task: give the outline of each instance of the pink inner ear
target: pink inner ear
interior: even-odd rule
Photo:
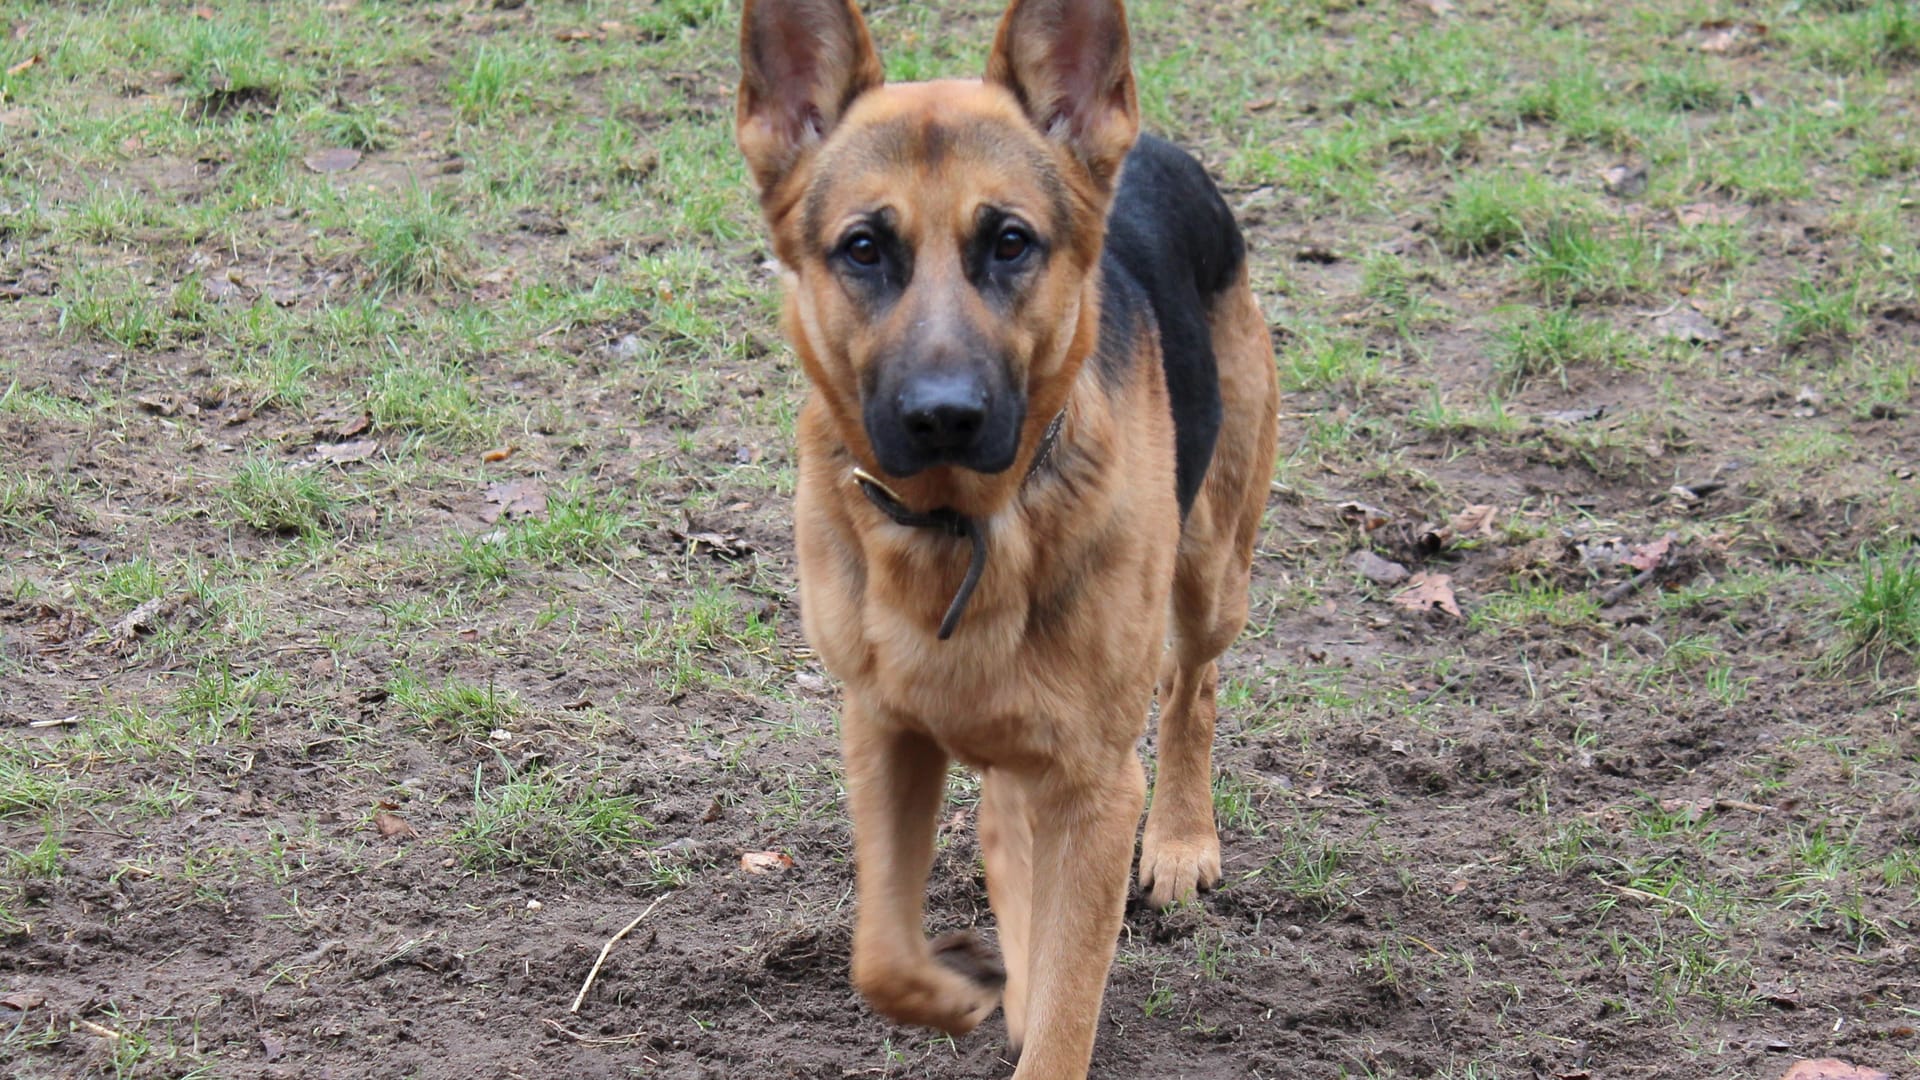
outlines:
[[[1045,127],[1050,131],[1065,120],[1076,133],[1083,133],[1103,110],[1124,106],[1124,98],[1115,75],[1116,66],[1125,63],[1119,29],[1112,7],[1102,3],[1068,3],[1061,5],[1058,24],[1049,35],[1047,45],[1048,59],[1057,93],[1054,115]]]

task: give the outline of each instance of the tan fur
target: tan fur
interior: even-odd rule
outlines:
[[[1021,1080],[1084,1078],[1124,906],[1146,782],[1137,751],[1158,677],[1163,703],[1160,772],[1142,850],[1141,885],[1162,905],[1217,882],[1221,866],[1209,782],[1216,658],[1245,623],[1250,560],[1273,464],[1278,396],[1266,326],[1243,273],[1210,314],[1226,412],[1214,460],[1183,531],[1171,481],[1175,434],[1156,340],[1142,333],[1128,383],[1115,391],[1081,368],[1098,340],[1098,255],[1111,176],[1100,177],[1097,160],[1125,150],[1137,122],[1129,77],[1124,94],[1100,89],[1114,109],[1044,137],[1006,74],[997,81],[888,86],[859,93],[818,144],[758,146],[767,122],[742,103],[742,144],[753,163],[786,281],[784,327],[813,385],[798,422],[800,472],[795,511],[802,619],[808,639],[845,688],[842,734],[855,841],[858,910],[852,978],[873,1007],[896,1020],[965,1033],[1003,1003]],[[859,380],[926,311],[868,319],[833,281],[803,223],[885,201],[929,274],[948,273],[970,209],[988,199],[1072,232],[1074,246],[1053,259],[1016,314],[992,326],[1019,358],[1030,406],[1015,467],[991,476],[945,466],[887,482],[911,508],[951,507],[986,523],[992,556],[958,634],[943,643],[933,633],[968,564],[965,541],[894,524],[859,492],[852,469],[877,470],[860,418]],[[947,763],[956,758],[984,774],[979,830],[1007,974],[1005,988],[942,963],[924,936],[924,894]],[[861,140],[875,131],[958,125],[989,134],[987,143],[938,162],[886,160]],[[1044,154],[1074,180],[1064,202],[1071,221],[1050,221],[1049,195],[1019,163]],[[1015,0],[989,71],[1013,71],[1022,61],[1001,54],[1023,20],[1046,17],[1049,3]],[[1064,407],[1061,461],[1022,486],[1047,424]],[[855,44],[841,81],[809,71],[826,100],[873,67]],[[967,317],[968,290],[958,280],[946,287],[941,317]],[[742,53],[770,29],[749,2]],[[852,6],[814,0],[811,16],[828,19]]]

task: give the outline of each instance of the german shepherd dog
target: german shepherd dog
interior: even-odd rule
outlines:
[[[1218,883],[1222,864],[1209,787],[1218,657],[1245,625],[1251,558],[1275,459],[1278,391],[1268,330],[1248,280],[1243,239],[1222,198],[1197,161],[1165,141],[1141,135],[1125,14],[1120,0],[1015,0],[1000,22],[984,79],[886,85],[866,24],[852,0],[746,0],[736,135],[757,185],[784,282],[784,329],[812,385],[798,420],[797,556],[804,633],[845,690],[842,739],[855,842],[857,901],[851,978],[874,1009],[895,1020],[964,1034],[1002,1005],[1019,1078],[1084,1078],[1126,900],[1133,845],[1147,787],[1138,749],[1157,687],[1161,705],[1158,774],[1141,844],[1139,884],[1162,907]],[[967,935],[927,940],[923,901],[950,759],[982,774],[978,827],[1003,964]]]

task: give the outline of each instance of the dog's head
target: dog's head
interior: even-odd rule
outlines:
[[[746,0],[741,37],[742,75],[737,105],[737,138],[752,170],[786,280],[787,330],[850,451],[895,478],[947,467],[991,475],[1008,469],[1061,405],[1094,324],[1081,302],[1097,268],[1112,187],[1139,128],[1125,17],[1119,0],[1014,0],[999,26],[984,80],[886,85],[869,33],[853,0]]]

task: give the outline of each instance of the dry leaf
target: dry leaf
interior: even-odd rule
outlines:
[[[1463,536],[1474,533],[1490,537],[1495,534],[1494,521],[1498,513],[1496,506],[1484,504],[1473,504],[1451,518],[1450,526],[1455,536]]]
[[[1782,1076],[1781,1080],[1890,1080],[1889,1074],[1878,1070],[1856,1066],[1838,1059],[1826,1058],[1798,1061]]]
[[[1360,549],[1352,553],[1346,561],[1346,565],[1374,584],[1385,586],[1397,585],[1409,578],[1409,572],[1404,565],[1384,558],[1370,550]]]
[[[411,825],[402,818],[390,812],[382,811],[374,813],[373,822],[381,837],[403,839],[416,837],[417,833]]]
[[[44,994],[31,991],[18,991],[0,999],[0,1006],[17,1011],[24,1012],[38,1007],[44,1003],[46,999]]]
[[[673,530],[672,534],[687,545],[688,553],[696,553],[703,549],[723,559],[738,559],[752,553],[753,547],[743,542],[736,534],[707,531],[685,532]]]
[[[1622,198],[1633,198],[1645,193],[1648,186],[1648,172],[1646,166],[1621,163],[1605,169],[1600,175],[1604,187],[1608,194]]]
[[[481,511],[482,520],[490,524],[502,518],[527,517],[539,518],[544,516],[547,502],[544,488],[538,481],[523,480],[491,484],[486,490],[485,498],[491,505]]]
[[[1716,801],[1712,796],[1692,799],[1671,798],[1660,800],[1659,805],[1663,812],[1680,816],[1689,822],[1697,822],[1715,808]]]
[[[337,147],[320,150],[303,158],[305,166],[315,173],[328,174],[350,171],[362,161],[362,153],[354,148]]]
[[[1716,20],[1703,23],[1700,28],[1702,33],[1697,47],[1703,53],[1727,55],[1738,55],[1752,50],[1769,34],[1769,28],[1766,24]]]
[[[371,425],[371,414],[362,413],[342,426],[336,433],[340,439],[349,439],[367,431]]]
[[[316,446],[314,450],[314,457],[317,462],[337,464],[348,464],[365,460],[378,450],[378,443],[370,438],[346,442]]]
[[[1438,17],[1442,17],[1452,14],[1455,10],[1455,6],[1452,0],[1414,0],[1415,5]]]
[[[1391,598],[1394,604],[1416,611],[1426,612],[1437,609],[1455,617],[1461,616],[1451,584],[1451,575],[1422,572],[1413,575],[1408,589]]]
[[[1644,545],[1637,545],[1628,560],[1628,564],[1638,571],[1649,571],[1659,566],[1666,557],[1674,538],[1670,535]]]
[[[750,873],[758,875],[784,871],[794,866],[794,861],[790,856],[780,852],[768,851],[742,853],[740,861],[741,868]]]
[[[1653,328],[1660,337],[1679,340],[1693,344],[1713,344],[1723,340],[1724,334],[1713,322],[1691,307],[1680,307],[1654,318]]]
[[[1695,227],[1703,225],[1732,225],[1744,219],[1751,213],[1751,208],[1743,205],[1726,206],[1702,202],[1682,205],[1675,210],[1677,222],[1686,227]]]
[[[517,451],[517,447],[510,445],[504,447],[488,450],[481,455],[481,460],[486,463],[495,463],[502,462],[510,458]]]
[[[11,77],[19,75],[41,62],[40,54],[35,53],[6,69],[6,74]]]
[[[1362,502],[1348,501],[1339,504],[1337,510],[1343,519],[1358,525],[1365,531],[1371,532],[1389,523],[1392,519],[1391,515],[1386,511]]]
[[[578,28],[558,31],[554,35],[555,40],[561,42],[573,42],[593,40],[598,36],[592,31]]]

